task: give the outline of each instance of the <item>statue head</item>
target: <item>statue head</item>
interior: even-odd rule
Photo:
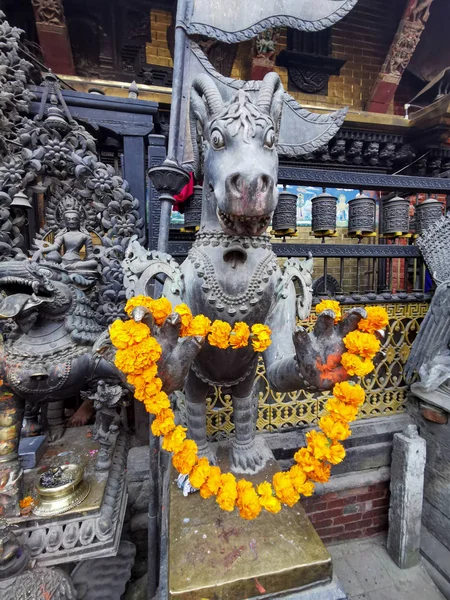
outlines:
[[[77,211],[73,209],[69,209],[64,212],[64,218],[66,227],[69,231],[73,231],[80,230],[81,220],[79,215]]]
[[[268,73],[262,82],[257,101],[253,102],[244,90],[240,90],[231,102],[225,102],[212,79],[206,75],[201,75],[194,80],[191,93],[191,110],[197,124],[197,130],[202,140],[204,163],[204,190],[209,208],[214,211],[223,230],[229,235],[259,235],[267,229],[278,200],[277,184],[278,157],[276,148],[280,124],[284,91],[277,73]]]

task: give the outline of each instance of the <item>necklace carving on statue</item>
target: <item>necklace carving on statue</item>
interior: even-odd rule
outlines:
[[[315,482],[324,483],[330,478],[331,467],[343,461],[347,452],[341,442],[351,435],[349,424],[355,420],[366,395],[359,382],[345,381],[335,383],[332,397],[327,401],[324,412],[319,421],[319,430],[312,430],[306,434],[307,446],[299,449],[294,456],[296,463],[289,471],[275,473],[271,482],[265,481],[256,487],[244,478],[237,481],[233,473],[222,473],[220,468],[209,463],[208,459],[197,455],[197,444],[187,437],[186,428],[176,424],[168,396],[162,389],[162,380],[157,377],[158,371],[157,363],[162,353],[161,347],[146,324],[131,320],[116,320],[110,327],[110,338],[117,351],[115,364],[127,377],[128,383],[134,386],[136,399],[142,401],[150,414],[155,415],[151,428],[154,435],[163,437],[162,449],[173,453],[172,464],[178,472],[189,477],[190,486],[199,490],[202,498],[216,497],[216,501],[223,510],[232,511],[237,507],[242,518],[249,520],[256,518],[263,509],[273,513],[280,512],[282,504],[293,506],[302,496],[312,496]],[[243,322],[236,323],[234,328],[222,321],[212,321],[203,315],[193,316],[186,304],[180,304],[173,309],[181,318],[181,337],[200,336],[207,338],[209,344],[223,349],[244,347],[251,343],[255,352],[263,352],[271,343],[271,330],[264,324],[255,324],[250,328]],[[367,317],[359,322],[358,329],[348,334],[343,340],[347,351],[341,355],[341,363],[349,377],[362,378],[374,370],[373,359],[381,347],[375,332],[385,328],[388,322],[387,312],[381,306],[366,307]],[[136,307],[142,307],[152,314],[156,326],[161,327],[168,316],[173,312],[171,303],[164,297],[158,300],[138,295],[128,301],[125,310],[130,317]],[[341,317],[339,302],[327,300],[316,306],[316,314],[328,309],[334,311],[336,323]],[[324,373],[337,367],[327,363],[317,367]]]

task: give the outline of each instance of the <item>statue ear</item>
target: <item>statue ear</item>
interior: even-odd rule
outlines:
[[[272,100],[271,109],[270,113],[275,125],[275,130],[277,138],[279,134],[280,130],[282,111],[283,107],[284,93],[284,89],[281,85],[276,91]]]

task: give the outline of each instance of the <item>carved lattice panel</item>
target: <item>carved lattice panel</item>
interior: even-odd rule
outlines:
[[[421,322],[426,314],[429,304],[425,302],[415,303],[394,303],[384,305],[389,315],[389,324],[386,331],[386,339],[382,348],[382,352],[376,361],[375,371],[365,379],[366,400],[359,414],[359,419],[383,416],[403,412],[405,408],[407,386],[402,377],[402,372]],[[310,426],[317,422],[326,400],[331,396],[331,392],[312,392],[301,390],[290,393],[277,393],[271,390],[266,377],[264,365],[260,358],[255,384],[254,393],[258,406],[256,423],[257,429],[272,432]],[[216,440],[227,436],[234,431],[232,403],[230,395],[222,392],[221,388],[213,388],[208,399],[207,425],[209,435]],[[310,330],[317,319],[314,314],[306,321],[301,324]],[[352,306],[345,306],[347,311]]]

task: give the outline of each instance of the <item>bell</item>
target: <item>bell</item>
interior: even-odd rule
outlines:
[[[297,195],[284,190],[279,193],[277,206],[274,212],[272,220],[272,234],[278,237],[295,236],[297,232],[296,228],[297,222]]]
[[[368,196],[362,193],[358,193],[355,198],[349,200],[348,205],[348,232],[349,236],[366,235],[373,233],[375,230],[375,226],[376,204],[375,199]]]
[[[409,212],[410,202],[408,198],[405,198],[398,196],[392,198],[388,198],[383,201],[382,212],[382,225],[381,229],[382,235],[392,237],[399,237],[409,233]]]
[[[184,230],[187,232],[194,232],[198,230],[200,226],[202,209],[202,198],[203,188],[199,185],[195,185],[193,194],[186,200],[184,207]]]
[[[429,198],[417,206],[415,212],[415,229],[417,234],[421,234],[434,225],[434,223],[442,217],[443,213],[443,208],[441,202],[433,198]]]
[[[23,190],[21,190],[15,194],[11,203],[10,207],[15,208],[21,208],[27,210],[31,209],[33,207],[32,206],[27,195],[25,194]]]
[[[336,231],[337,205],[337,198],[328,193],[325,191],[312,199],[312,228],[314,235],[324,236],[333,236]]]

